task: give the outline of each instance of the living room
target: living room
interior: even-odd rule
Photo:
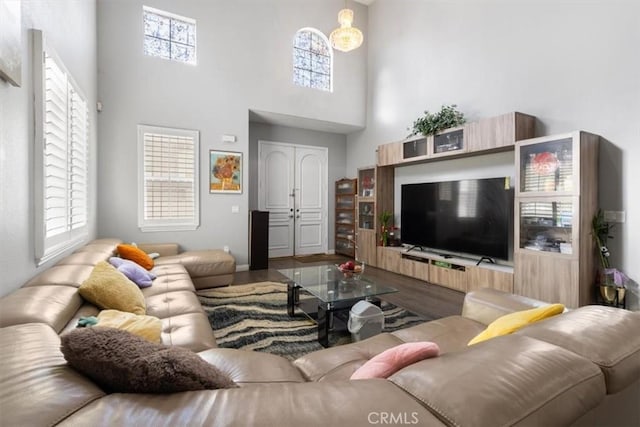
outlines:
[[[640,6],[635,0],[515,1],[348,0],[347,6],[354,10],[354,25],[364,33],[364,45],[350,52],[334,52],[331,92],[294,85],[292,78],[292,40],[299,29],[312,27],[327,35],[337,27],[336,13],[345,6],[343,0],[132,1],[118,0],[22,0],[20,33],[21,83],[18,87],[0,79],[1,143],[1,204],[0,295],[7,295],[92,239],[113,237],[129,242],[178,242],[184,250],[230,249],[239,271],[249,269],[249,210],[259,209],[258,142],[267,141],[324,147],[329,152],[327,253],[333,252],[333,183],[340,178],[357,176],[359,168],[377,165],[376,151],[379,145],[404,140],[414,120],[427,110],[436,111],[443,105],[455,104],[471,122],[517,111],[536,116],[535,137],[583,130],[600,135],[598,207],[605,211],[624,212],[624,220],[616,223],[609,244],[610,264],[637,281],[640,275],[636,254],[640,251],[640,204],[634,184],[640,181],[640,171],[633,166],[640,160],[638,117],[640,113],[640,59],[634,54],[640,41]],[[34,54],[32,29],[39,29],[86,97],[89,115],[88,211],[87,234],[78,244],[41,263],[36,257],[39,228],[34,210],[37,182],[35,170]],[[139,224],[138,159],[138,125],[199,131],[199,223],[195,229],[183,231],[143,231]],[[189,18],[197,23],[197,64],[191,65],[143,55],[143,10],[145,6]],[[515,175],[514,152],[408,166],[397,171],[397,182],[475,178]],[[231,193],[210,192],[210,150],[242,154],[242,191]]]
[[[639,206],[632,190],[638,171],[632,166],[637,158],[638,60],[628,53],[638,37],[632,18],[635,4],[629,1],[601,2],[399,2],[377,1],[368,6],[349,2],[355,13],[355,23],[365,34],[363,47],[347,53],[335,52],[333,93],[292,85],[291,66],[291,39],[300,28],[314,27],[327,34],[336,26],[336,11],[343,3],[274,1],[261,3],[182,2],[182,10],[173,10],[168,2],[148,5],[195,19],[198,24],[198,65],[192,66],[143,56],[141,47],[142,2],[22,2],[23,85],[20,89],[2,82],[3,130],[2,230],[3,295],[16,288],[39,270],[34,259],[33,166],[32,94],[29,28],[40,28],[86,95],[89,105],[103,104],[101,113],[90,107],[89,236],[118,236],[130,241],[179,241],[185,248],[196,249],[229,247],[240,267],[248,265],[248,209],[258,209],[255,188],[256,138],[269,138],[289,142],[330,146],[332,163],[329,184],[342,177],[356,177],[357,168],[376,164],[376,146],[405,138],[412,123],[425,110],[436,111],[444,104],[456,104],[470,122],[517,110],[537,117],[536,136],[584,130],[601,135],[599,208],[626,212],[626,222],[616,225],[610,248],[612,264],[632,278],[640,276],[632,257],[640,230],[635,220]],[[199,130],[202,178],[200,200],[200,227],[193,231],[153,233],[139,231],[136,192],[128,190],[136,180],[136,126],[141,124]],[[210,194],[206,190],[209,149],[221,149],[244,153],[243,190],[242,194]],[[462,174],[447,162],[437,164],[443,177]],[[272,124],[255,121],[261,112],[270,113]],[[479,168],[491,168],[491,160],[479,159]],[[223,142],[223,135],[234,135],[237,142]],[[332,230],[328,230],[328,250],[333,246]]]
[[[174,11],[172,2],[149,5],[195,19],[198,23],[198,65],[192,66],[143,56],[140,45],[143,2],[23,2],[22,8],[23,84],[20,89],[2,82],[3,128],[3,242],[3,294],[15,289],[40,269],[34,260],[33,171],[31,98],[30,28],[40,28],[84,92],[90,105],[103,104],[101,113],[90,108],[89,236],[116,236],[132,241],[179,241],[185,248],[199,249],[228,246],[241,267],[248,264],[247,211],[258,208],[255,181],[257,138],[331,147],[329,183],[344,176],[355,177],[358,167],[374,165],[377,145],[404,139],[413,120],[425,110],[436,111],[442,104],[456,104],[470,121],[519,110],[536,117],[536,136],[583,130],[601,135],[599,205],[603,210],[626,211],[626,223],[616,225],[610,248],[612,264],[632,277],[640,276],[632,257],[636,250],[638,200],[632,194],[637,171],[632,167],[637,156],[638,60],[627,53],[638,35],[632,19],[635,2],[450,2],[398,2],[376,1],[369,5],[352,2],[357,26],[366,34],[363,46],[349,53],[335,52],[332,93],[292,85],[290,41],[298,29],[311,26],[328,34],[336,25],[336,10],[343,2],[244,2],[224,3],[184,2]],[[137,194],[131,188],[137,177],[136,157],[129,155],[136,146],[136,125],[143,124],[200,130],[201,165],[200,226],[194,231],[156,233],[139,231],[137,217]],[[209,149],[221,149],[244,153],[244,191],[240,194],[209,194],[206,190]],[[451,161],[434,166],[441,178],[474,175],[467,164]],[[492,158],[478,160],[480,169],[491,167]],[[223,142],[222,135],[235,135],[236,142]],[[328,249],[333,247],[332,229],[329,233]]]

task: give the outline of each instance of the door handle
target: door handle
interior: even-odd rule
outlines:
[[[296,218],[299,219],[300,217],[299,213],[297,216],[296,214]]]

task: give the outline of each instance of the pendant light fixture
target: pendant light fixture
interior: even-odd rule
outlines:
[[[353,21],[354,14],[353,10],[346,8],[346,0],[345,1],[345,8],[338,13],[338,22],[340,23],[340,27],[331,32],[330,37],[330,41],[333,48],[343,52],[348,52],[357,48],[363,43],[363,34],[359,29],[351,26]]]

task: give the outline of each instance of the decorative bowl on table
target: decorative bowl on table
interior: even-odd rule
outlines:
[[[363,263],[359,263],[351,260],[344,263],[337,265],[337,267],[343,274],[345,278],[350,278],[354,277],[357,278],[363,273],[365,265]]]

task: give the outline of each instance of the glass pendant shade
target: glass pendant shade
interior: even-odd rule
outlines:
[[[359,47],[363,41],[363,33],[358,29],[351,26],[354,14],[353,10],[349,9],[342,9],[338,15],[338,21],[341,27],[336,29],[331,33],[329,38],[333,48],[345,52],[353,50]]]

